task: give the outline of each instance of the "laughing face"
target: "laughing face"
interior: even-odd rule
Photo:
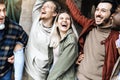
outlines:
[[[66,33],[70,27],[71,24],[70,15],[64,12],[65,13],[60,13],[59,18],[58,16],[58,21],[57,22],[60,33]]]
[[[110,18],[111,12],[110,11],[112,7],[113,6],[109,3],[99,3],[96,9],[95,14],[95,23],[99,26],[107,26],[111,24],[109,24],[110,22]]]
[[[40,19],[48,19],[53,17],[56,16],[55,9],[56,8],[55,4],[51,1],[48,1],[44,3],[41,9],[40,15],[41,13]]]
[[[120,32],[120,12],[117,12],[113,14],[112,19],[112,29],[119,30]]]
[[[6,12],[5,4],[0,4],[0,24],[4,24],[5,20]]]

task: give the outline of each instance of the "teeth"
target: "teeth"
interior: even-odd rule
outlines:
[[[99,17],[95,18],[98,19],[102,19]]]
[[[96,18],[96,21],[101,21],[101,18]]]
[[[102,19],[102,17],[96,17],[96,19]]]

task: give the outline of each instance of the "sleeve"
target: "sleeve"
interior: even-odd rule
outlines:
[[[21,48],[20,50],[12,52],[14,53],[14,67],[15,73],[14,71],[15,80],[22,80],[22,77],[24,65],[24,53],[23,49],[25,48]]]
[[[118,80],[120,80],[120,72],[119,70],[118,76]]]
[[[66,0],[66,4],[68,7],[72,15],[73,19],[77,21],[80,25],[82,25],[83,28],[85,25],[92,23],[90,22],[94,20],[93,19],[89,19],[87,18],[83,15],[82,14],[76,5],[73,0]]]
[[[57,78],[58,78],[70,68],[74,63],[76,59],[78,54],[77,51],[78,49],[77,44],[76,44],[70,43],[72,44],[68,44],[65,48],[65,49],[62,54],[59,58],[55,65],[53,67],[49,74],[48,79],[49,80],[57,80]]]
[[[28,39],[28,36],[26,32],[21,28],[19,29],[18,38],[16,42],[18,42],[24,45],[22,46],[25,47],[27,43]]]
[[[33,20],[40,16],[40,10],[42,6],[42,5],[45,0],[36,0],[36,1],[33,7],[32,16],[32,21],[35,21]]]

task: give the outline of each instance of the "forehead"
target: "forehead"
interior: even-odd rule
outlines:
[[[5,4],[0,4],[0,9],[5,9]]]
[[[68,13],[64,12],[65,13],[61,13],[60,12],[59,17],[63,17],[61,16],[66,17],[70,17],[70,15]]]
[[[110,10],[112,8],[112,4],[105,2],[103,3],[99,3],[97,7],[97,8],[102,9]]]
[[[48,5],[52,7],[56,7],[57,6],[53,3],[55,2],[49,1],[48,1],[44,3],[43,6]]]

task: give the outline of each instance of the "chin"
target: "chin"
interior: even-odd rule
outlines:
[[[103,24],[96,24],[98,27],[103,26]]]
[[[99,22],[96,22],[96,25],[101,25],[103,23]]]
[[[0,22],[0,24],[5,24],[2,22]]]

